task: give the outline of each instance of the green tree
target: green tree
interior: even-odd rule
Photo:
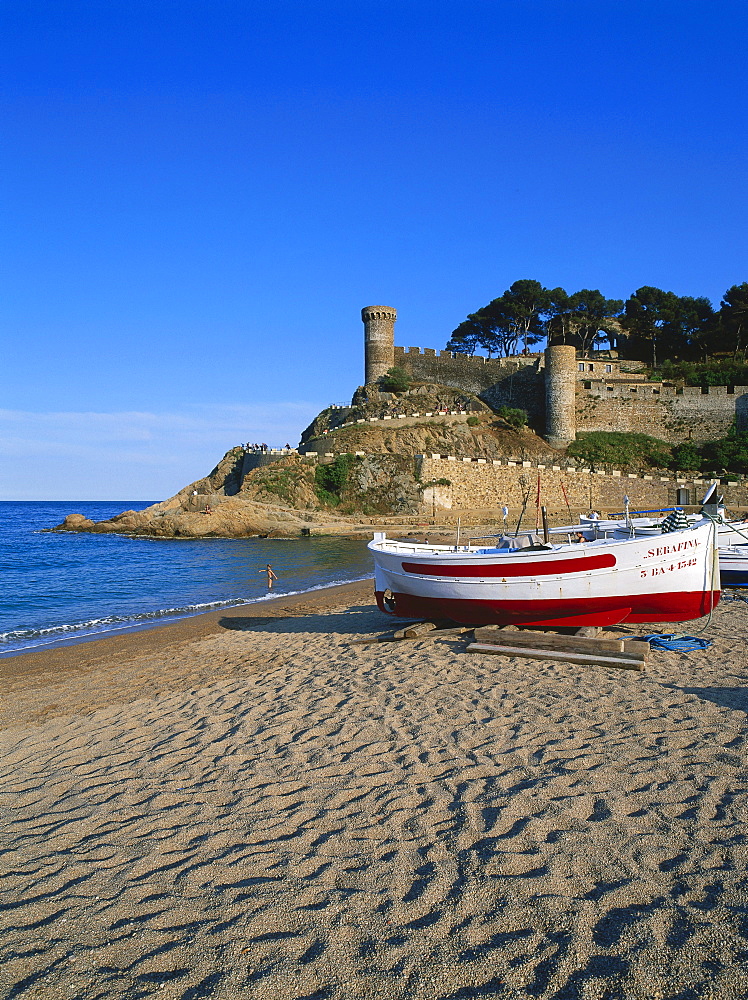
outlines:
[[[597,289],[583,289],[570,296],[570,307],[579,346],[584,353],[588,352],[598,339],[609,339],[618,328],[618,324],[611,322],[622,313],[624,305],[623,300],[608,299]],[[605,336],[601,338],[601,331]]]
[[[490,329],[484,324],[480,318],[474,314],[469,316],[453,331],[445,349],[454,352],[473,356],[477,347],[486,347],[485,341],[487,336],[490,336]]]
[[[633,349],[641,351],[643,345],[650,343],[651,349],[652,367],[657,369],[657,346],[665,325],[674,318],[677,296],[671,292],[667,292],[652,286],[642,286],[625,302],[625,326],[629,333],[630,345]]]
[[[705,360],[710,351],[714,349],[715,339],[717,333],[718,319],[710,301],[704,297],[677,296],[670,319],[665,322],[664,327],[663,347],[672,354],[695,357],[700,354]]]
[[[507,303],[505,293],[469,316],[453,333],[447,345],[447,349],[473,354],[476,346],[480,346],[488,352],[489,356],[508,357],[516,354],[520,335],[520,326],[514,311]]]
[[[549,342],[562,343],[567,343],[574,328],[574,311],[571,298],[561,286],[548,291],[548,299],[546,309],[546,332]]]
[[[732,350],[735,358],[741,353],[745,359],[746,343],[748,339],[748,282],[738,285],[734,285],[727,289],[721,302],[719,317],[726,348]]]
[[[717,327],[717,319],[710,301],[704,297],[678,296],[674,293],[649,286],[642,286],[626,301],[624,324],[629,334],[628,348],[635,356],[644,354],[647,341],[651,346],[652,368],[658,368],[658,354],[672,359],[694,357],[700,353],[705,354],[713,343]]]
[[[540,282],[528,279],[523,279],[514,282],[502,297],[504,308],[516,326],[523,343],[523,352],[527,353],[528,345],[536,343],[543,339],[545,333],[543,315],[549,308],[551,303],[550,291],[542,286]]]
[[[524,409],[501,406],[495,411],[498,416],[515,429],[519,429],[527,425],[528,419],[527,413]]]

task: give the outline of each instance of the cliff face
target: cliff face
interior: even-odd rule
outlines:
[[[336,407],[323,410],[302,434],[302,450],[320,453],[364,452],[370,454],[416,455],[434,453],[469,458],[529,460],[552,463],[558,460],[559,453],[529,429],[516,430],[481,399],[471,392],[433,383],[420,383],[401,393],[378,392],[370,387],[358,387],[350,407]]]
[[[331,431],[323,437],[310,439],[306,448],[322,453],[364,452],[370,454],[412,455],[433,453],[468,458],[531,460],[552,464],[558,461],[559,453],[529,430],[515,430],[504,421],[490,413],[474,414],[478,422],[476,426],[469,426],[465,415],[456,417],[446,416],[435,418],[405,418],[374,424],[360,424]]]

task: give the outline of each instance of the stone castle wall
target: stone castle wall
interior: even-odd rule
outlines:
[[[501,406],[519,407],[526,410],[531,424],[542,429],[545,418],[543,355],[496,359],[456,354],[447,351],[421,350],[417,347],[403,348],[395,346],[395,365],[403,368],[417,381],[434,382],[472,393],[494,408]]]
[[[700,502],[711,479],[639,476],[617,472],[595,472],[585,469],[537,466],[529,462],[522,463],[477,461],[438,456],[416,456],[416,471],[423,483],[448,480],[450,485],[434,485],[435,496],[424,495],[424,504],[427,509],[434,500],[437,509],[496,509],[505,503],[511,507],[521,506],[525,495],[530,492],[528,508],[534,510],[540,478],[540,502],[552,510],[563,511],[566,506],[614,511],[623,510],[623,495],[628,495],[632,509],[650,509],[677,505],[696,505]],[[729,507],[748,506],[748,483],[722,479],[719,490]]]
[[[724,436],[735,421],[739,430],[748,430],[748,386],[716,386],[703,390],[699,387],[675,388],[648,382],[640,363],[603,358],[593,358],[571,360],[568,375],[576,390],[576,432],[617,431],[642,433],[674,443],[692,440],[697,443]],[[526,409],[532,429],[547,434],[550,425],[546,418],[546,363],[543,354],[496,359],[426,349],[394,347],[394,362],[418,381],[431,381],[473,393],[493,408],[503,405]]]
[[[674,506],[698,506],[711,483],[715,483],[729,508],[748,508],[748,481],[680,476],[635,475],[617,471],[593,471],[589,469],[539,465],[528,461],[522,462],[458,458],[453,456],[415,455],[414,471],[424,485],[423,512],[452,512],[455,516],[462,511],[498,510],[504,504],[514,509],[521,506],[529,490],[528,510],[534,510],[540,479],[540,502],[552,511],[563,513],[567,508],[598,509],[611,512],[623,510],[623,497],[628,495],[632,511]],[[308,452],[303,459],[322,464],[334,461],[338,453]],[[355,452],[356,456],[365,457],[366,452]]]
[[[748,386],[735,386],[732,390],[724,386],[714,386],[705,391],[698,387],[685,387],[681,389],[644,382],[632,385],[601,382],[585,382],[576,389],[576,432],[603,430],[613,430],[648,434],[674,444],[690,439],[697,443],[725,436],[734,420],[739,430],[748,429]]]

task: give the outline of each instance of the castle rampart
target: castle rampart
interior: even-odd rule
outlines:
[[[688,439],[698,443],[726,436],[734,422],[740,430],[748,426],[748,386],[683,387],[663,386],[647,382],[629,386],[587,381],[576,393],[576,413],[577,431],[614,430],[636,433],[644,433],[675,444]]]
[[[532,424],[542,427],[545,411],[542,355],[535,355],[496,359],[452,353],[448,351],[430,352],[414,347],[407,349],[395,347],[395,364],[404,369],[416,380],[446,385],[476,395],[493,408],[500,406],[520,407],[526,410]]]
[[[623,495],[629,496],[632,509],[648,509],[678,505],[699,505],[709,483],[717,480],[705,480],[698,478],[639,476],[618,471],[607,472],[510,462],[489,462],[461,460],[445,456],[426,456],[417,456],[417,470],[423,483],[449,480],[450,486],[438,486],[442,506],[453,509],[498,508],[503,502],[512,507],[521,506],[529,492],[534,505],[539,480],[541,503],[557,511],[563,511],[567,503],[573,508],[602,508],[609,511],[623,510]],[[723,479],[719,492],[724,495],[726,503],[733,506],[748,506],[748,484]]]
[[[748,509],[748,482],[729,479],[706,479],[673,474],[669,476],[639,475],[619,471],[544,465],[526,461],[474,459],[435,454],[414,456],[416,473],[423,484],[434,483],[424,489],[424,512],[445,511],[498,510],[504,502],[512,508],[520,508],[529,492],[532,506],[540,484],[540,502],[561,515],[570,508],[601,509],[612,512],[623,510],[624,495],[629,497],[632,510],[676,506],[698,506],[711,482],[717,483],[728,507]],[[303,457],[307,462],[332,463],[338,452],[309,452]],[[366,452],[354,452],[359,457],[366,457]],[[530,521],[535,516],[533,512],[528,514]]]

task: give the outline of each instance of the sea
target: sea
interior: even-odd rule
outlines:
[[[143,509],[154,501],[110,501],[0,502],[0,657],[158,625],[215,609],[264,601],[272,597],[304,593],[335,584],[365,579],[373,575],[373,564],[365,542],[329,537],[286,539],[147,539],[108,534],[45,533],[74,512],[99,521],[122,511]],[[278,578],[271,593],[267,587],[264,569],[269,562]]]

